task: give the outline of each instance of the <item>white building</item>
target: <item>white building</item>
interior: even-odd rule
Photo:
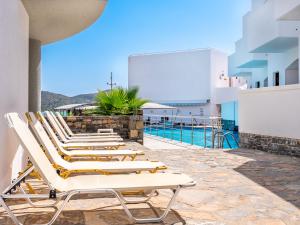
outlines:
[[[191,115],[204,116],[215,116],[220,114],[220,108],[219,104],[220,98],[224,98],[231,97],[221,95],[222,88],[234,85],[240,85],[239,80],[234,78],[230,80],[227,75],[228,58],[226,54],[214,49],[201,49],[199,50],[182,51],[163,53],[133,55],[129,57],[129,87],[139,87],[139,97],[147,99],[151,101],[177,107],[175,115],[187,116]]]
[[[23,157],[22,149],[8,128],[4,115],[9,112],[17,112],[21,115],[27,111],[35,111],[40,110],[41,90],[41,75],[40,71],[41,63],[41,46],[50,43],[69,37],[81,31],[93,23],[101,15],[107,0],[44,0],[40,1],[24,0],[2,0],[0,8],[0,106],[0,180],[0,191],[10,183],[11,179],[16,177],[17,172],[21,171]]]
[[[229,76],[238,77],[247,77],[250,83],[249,88],[252,90],[241,91],[235,99],[238,103],[239,107],[239,126],[241,137],[242,146],[253,148],[261,148],[272,149],[272,151],[280,151],[277,149],[284,149],[289,152],[299,152],[300,143],[294,145],[292,150],[289,144],[285,146],[281,146],[268,140],[274,140],[283,139],[282,143],[289,143],[293,140],[300,140],[300,103],[299,98],[300,94],[299,51],[300,19],[300,0],[252,0],[252,9],[243,17],[243,37],[236,42],[236,52],[229,57]],[[258,140],[250,141],[256,135],[257,137],[264,136]],[[232,101],[225,104],[229,105],[237,104]],[[266,139],[269,144],[262,142]]]

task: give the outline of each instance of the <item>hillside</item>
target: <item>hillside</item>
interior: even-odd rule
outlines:
[[[71,97],[66,96],[61,94],[54,93],[46,91],[42,91],[41,98],[41,105],[42,111],[48,110],[52,110],[57,107],[60,106],[69,104],[84,103],[90,103],[94,101],[96,94],[96,93],[87,94],[83,94]]]

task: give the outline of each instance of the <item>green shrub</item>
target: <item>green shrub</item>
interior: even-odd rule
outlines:
[[[96,97],[96,100],[98,108],[96,111],[98,114],[105,115],[132,115],[136,113],[136,111],[140,109],[142,105],[143,105],[149,101],[142,99],[141,99],[137,97],[138,92],[138,88],[125,89],[123,88],[116,88],[108,92],[106,91],[99,91]]]

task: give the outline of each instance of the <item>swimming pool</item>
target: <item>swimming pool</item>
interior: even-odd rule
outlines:
[[[148,134],[161,137],[168,139],[177,141],[181,141],[185,143],[197,145],[203,147],[211,148],[212,146],[212,130],[207,128],[205,132],[203,128],[194,128],[192,131],[192,128],[186,127],[182,128],[182,132],[180,128],[176,128],[150,127],[145,127],[144,130],[145,133]],[[232,137],[228,136],[229,145],[225,139],[223,145],[224,149],[228,149],[230,148],[229,143],[231,146],[231,148],[238,148],[238,146],[235,141]],[[239,140],[238,133],[239,132],[232,132],[237,141]],[[205,136],[206,134],[206,138],[205,140]],[[217,141],[215,141],[216,145]]]

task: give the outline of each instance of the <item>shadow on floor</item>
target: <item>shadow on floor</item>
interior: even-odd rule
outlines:
[[[250,161],[234,169],[238,172],[243,175],[272,192],[283,199],[291,203],[300,209],[300,158],[278,155],[268,153],[256,150],[239,149],[234,151],[228,152],[228,154],[232,154],[241,156],[253,159],[253,161]]]
[[[132,224],[123,210],[119,209],[107,209],[105,210],[101,209],[82,211],[75,210],[73,211],[63,211],[53,225],[96,225],[94,224],[103,225],[130,225]],[[24,225],[41,224],[48,223],[53,215],[52,213],[44,212],[27,212],[25,213],[20,210],[15,210],[15,213],[20,214],[18,218]],[[186,223],[179,214],[172,209],[164,221],[165,222],[157,223],[147,223],[144,225],[167,225],[180,224],[185,225]],[[133,215],[139,218],[141,217],[146,218],[157,216],[163,213],[163,209],[155,208],[155,211],[151,208],[140,208],[138,209],[132,209],[131,211]],[[6,213],[0,213],[0,225],[14,225],[13,221],[9,217]],[[23,210],[27,210],[30,208],[23,208]]]

